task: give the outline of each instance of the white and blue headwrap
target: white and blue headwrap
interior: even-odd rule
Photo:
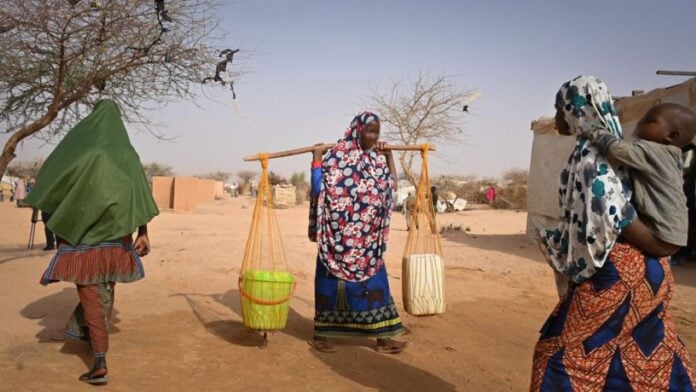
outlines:
[[[559,191],[561,222],[557,229],[541,231],[542,239],[553,267],[577,284],[590,277],[603,266],[622,229],[632,222],[636,216],[635,210],[630,203],[632,188],[629,175],[625,168],[611,165],[605,156],[599,154],[598,148],[583,136],[593,131],[605,130],[622,139],[622,131],[618,115],[607,87],[602,81],[592,76],[580,76],[562,85],[556,97],[556,108],[562,110],[572,133],[577,137],[576,146],[561,174]]]

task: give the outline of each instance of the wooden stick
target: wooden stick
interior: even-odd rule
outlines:
[[[267,154],[269,159],[293,156],[313,152],[317,147],[323,150],[327,150],[335,146],[335,144],[323,144],[316,146],[311,146]],[[384,150],[397,151],[421,151],[421,145],[387,145]],[[255,161],[259,160],[258,155],[250,155],[243,158],[244,161]],[[429,151],[436,151],[435,145],[430,145]]]
[[[696,72],[688,71],[677,71],[663,70],[659,70],[655,73],[658,75],[675,76],[683,76],[692,77],[696,76]]]

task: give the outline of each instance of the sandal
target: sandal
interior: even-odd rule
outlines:
[[[108,380],[107,375],[108,371],[106,367],[106,361],[104,357],[95,358],[94,363],[92,369],[88,372],[80,376],[79,380],[83,382],[88,383],[94,385],[103,385],[107,384]]]
[[[311,347],[320,352],[327,353],[334,353],[337,351],[332,343],[327,340],[318,340],[315,338],[308,340],[307,342]]]
[[[398,341],[390,339],[377,339],[377,345],[375,351],[379,353],[390,354],[398,354],[404,351],[408,346],[409,342]]]
[[[55,342],[62,342],[66,340],[66,335],[65,333],[61,331],[61,332],[55,334],[51,336],[51,340]]]
[[[80,381],[94,385],[104,385],[108,383],[107,370],[106,368],[100,368],[98,369],[93,369],[89,372],[82,375],[79,379]]]

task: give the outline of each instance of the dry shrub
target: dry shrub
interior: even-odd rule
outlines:
[[[527,203],[527,191],[529,174],[527,170],[519,169],[514,169],[507,172],[503,175],[503,186],[498,189],[496,200],[493,206],[500,209],[512,209],[521,210],[526,209]]]
[[[527,201],[527,186],[511,186],[499,189],[493,207],[497,209],[507,209],[522,210],[526,209]]]
[[[255,172],[247,170],[242,170],[237,173],[237,177],[239,178],[240,182],[239,195],[247,195],[251,193],[251,181],[259,174]]]
[[[469,231],[471,230],[469,228],[465,228],[461,225],[457,225],[450,223],[451,224],[441,226],[440,229],[440,233],[443,234],[450,232]],[[467,230],[465,229],[469,229],[469,230]]]
[[[306,180],[306,172],[296,172],[291,175],[289,182],[296,187],[296,204],[301,205],[305,203],[310,197],[311,188],[309,183]]]
[[[432,184],[437,187],[440,197],[445,197],[446,192],[453,192],[460,198],[467,200],[471,204],[487,204],[486,193],[489,187],[494,186],[497,191],[496,201],[494,202],[493,207],[499,209],[526,209],[527,201],[528,170],[514,169],[505,173],[500,180],[486,177],[480,178],[473,176],[442,176],[432,180]]]
[[[31,179],[35,179],[37,175],[43,164],[43,159],[36,159],[31,162],[18,162],[11,164],[7,167],[7,174],[10,176],[22,178],[27,180]]]
[[[208,179],[218,181],[225,183],[229,180],[229,178],[233,176],[233,173],[221,171],[217,171],[209,173],[203,175],[199,175],[195,177],[203,179]]]
[[[443,198],[447,192],[453,192],[460,198],[467,200],[471,204],[482,204],[487,203],[485,196],[485,192],[491,185],[495,186],[497,182],[491,178],[478,178],[474,176],[442,176],[432,181],[432,184],[437,187],[438,194]]]
[[[275,185],[281,185],[288,184],[288,180],[282,176],[272,171],[271,170],[268,174],[268,178],[269,182],[272,186]]]
[[[310,197],[310,188],[309,184],[305,183],[301,183],[297,185],[296,186],[296,203],[297,205],[301,205],[308,201]]]

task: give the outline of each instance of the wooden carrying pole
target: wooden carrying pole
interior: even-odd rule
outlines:
[[[659,70],[655,73],[658,75],[673,76],[681,76],[694,77],[696,76],[696,72],[690,71],[679,71],[663,70]]]
[[[312,152],[316,149],[327,150],[335,146],[335,144],[323,144],[319,145],[311,146],[296,149],[272,153],[267,154],[269,159],[293,156]],[[399,151],[421,151],[423,147],[420,145],[386,145],[384,150]],[[251,155],[243,158],[244,161],[255,161],[259,160],[259,155]],[[437,151],[434,145],[429,145],[429,151]]]

